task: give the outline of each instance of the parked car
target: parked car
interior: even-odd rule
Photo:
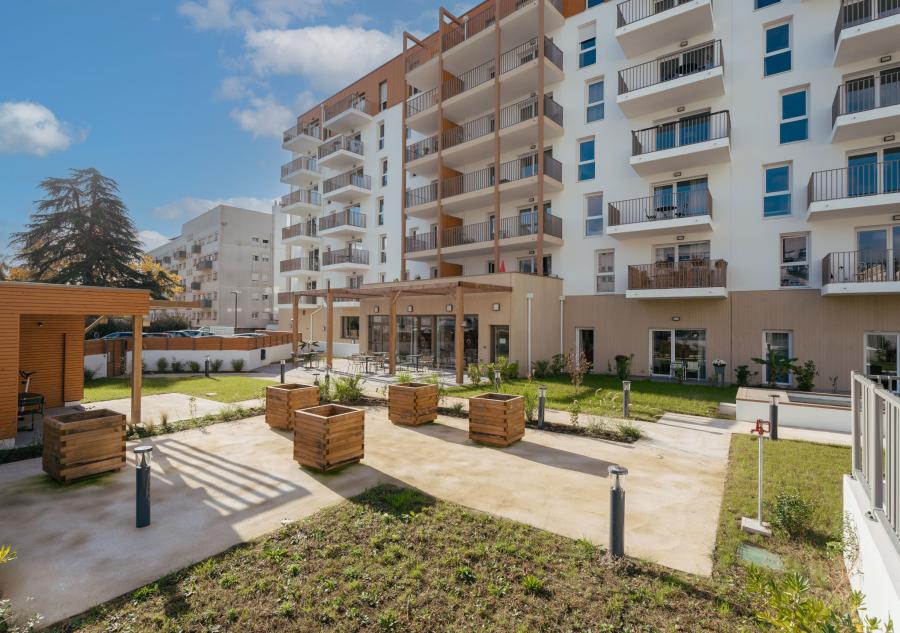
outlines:
[[[146,332],[141,335],[145,338],[171,338],[171,335],[169,333],[161,332]]]
[[[214,334],[208,330],[200,329],[190,329],[178,331],[184,334],[184,336],[193,337],[203,337],[214,336]]]
[[[102,340],[111,340],[131,338],[133,333],[129,331],[119,331],[110,333],[102,337]]]
[[[191,337],[187,330],[182,330],[180,331],[168,331],[165,333],[174,338],[183,337]]]
[[[260,333],[241,333],[233,335],[233,337],[248,338],[254,338],[263,337],[267,335]]]

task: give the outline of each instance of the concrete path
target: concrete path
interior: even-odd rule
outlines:
[[[528,430],[523,441],[507,449],[484,448],[468,441],[465,420],[440,417],[439,423],[417,428],[396,427],[387,421],[384,407],[366,409],[366,456],[363,462],[334,475],[319,476],[300,469],[292,457],[292,436],[269,429],[260,417],[145,440],[155,447],[153,466],[153,525],[141,530],[134,528],[134,474],[131,462],[126,470],[90,483],[58,487],[42,473],[39,459],[0,466],[0,500],[4,539],[18,550],[18,560],[0,568],[0,591],[20,611],[43,613],[46,624],[68,617],[245,540],[273,531],[285,521],[299,519],[384,481],[413,486],[438,497],[575,538],[583,537],[605,545],[608,531],[608,465],[616,463],[629,467],[626,547],[630,554],[694,573],[709,574],[727,457],[729,433],[719,429],[690,430],[677,425],[647,424],[648,438],[632,446],[568,435]]]

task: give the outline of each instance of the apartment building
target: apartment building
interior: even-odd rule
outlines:
[[[441,8],[436,33],[421,40],[405,34],[404,53],[299,118],[284,140],[300,165],[316,157],[318,169],[282,202],[289,213],[291,199],[320,201],[282,230],[282,238],[310,241],[299,261],[282,259],[281,267],[315,265],[319,274],[339,260],[345,284],[336,275],[308,276],[288,289],[307,292],[298,300],[321,303],[323,278],[334,299],[357,300],[359,346],[372,350],[391,348],[445,366],[509,355],[526,367],[557,352],[584,351],[597,371],[606,371],[617,354],[632,355],[635,375],[705,381],[717,359],[732,369],[772,350],[818,364],[820,388],[848,388],[849,370],[896,375],[900,312],[900,163],[900,0],[623,0],[487,0],[459,17]],[[461,308],[458,279],[496,288]],[[300,222],[324,217],[330,240]],[[527,285],[511,281],[518,274],[537,278]],[[362,292],[335,291],[362,282]]]
[[[175,296],[175,300],[200,302],[200,309],[166,311],[187,317],[195,327],[220,326],[243,328],[264,328],[275,323],[273,311],[274,300],[272,271],[273,261],[272,217],[267,213],[225,205],[219,205],[183,224],[181,234],[171,239],[168,243],[149,252],[150,256],[182,279],[181,292]]]

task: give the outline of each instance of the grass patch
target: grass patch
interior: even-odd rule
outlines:
[[[716,417],[719,402],[735,402],[737,386],[717,387],[708,385],[642,380],[632,380],[630,414],[637,419],[652,421],[669,412]],[[547,387],[547,407],[559,410],[570,410],[573,401],[578,399],[582,413],[603,416],[620,417],[622,413],[622,381],[614,376],[591,374],[585,376],[584,383],[580,389],[573,387],[567,375],[556,376],[530,382],[526,378],[503,381],[502,392],[523,395],[527,388],[542,384]],[[478,386],[462,386],[448,389],[448,396],[469,397],[492,390],[490,385],[484,383]]]
[[[417,492],[381,486],[256,541],[236,547],[104,605],[51,630],[95,632],[118,630],[122,622],[134,631],[415,631],[526,631],[665,632],[684,631],[735,632],[751,626],[745,610],[710,581],[630,559],[611,562],[600,548],[431,498]]]
[[[228,403],[252,399],[260,396],[262,387],[273,382],[262,379],[240,376],[217,375],[209,378],[201,376],[179,377],[162,377],[144,376],[142,383],[142,392],[143,396],[171,393],[179,393]],[[104,378],[86,381],[84,391],[84,402],[94,402],[126,398],[131,397],[130,377],[117,377],[115,378]]]

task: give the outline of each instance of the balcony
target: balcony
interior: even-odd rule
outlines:
[[[826,296],[895,294],[900,292],[900,251],[884,250],[856,251],[830,253],[822,259],[822,286],[821,295]]]
[[[362,197],[368,196],[371,192],[371,177],[363,174],[359,171],[353,171],[344,173],[338,176],[328,179],[323,182],[323,199],[334,202],[345,203],[349,203]]]
[[[438,136],[434,135],[430,137],[409,145],[406,148],[405,156],[406,160],[406,169],[418,176],[427,178],[432,177],[437,177],[437,168]]]
[[[721,298],[727,297],[727,261],[699,259],[680,262],[658,262],[650,264],[628,266],[628,287],[626,291],[626,298],[650,299]]]
[[[358,207],[354,207],[324,216],[318,220],[318,233],[320,237],[352,237],[365,234],[366,230],[366,216],[360,211]]]
[[[834,65],[839,66],[877,57],[895,50],[900,39],[900,0],[841,0],[834,33]]]
[[[631,57],[690,39],[713,31],[714,26],[712,4],[712,0],[627,0],[617,5],[617,27],[615,33],[617,39],[626,56]]]
[[[832,106],[832,142],[840,142],[896,133],[900,126],[900,68],[892,68],[847,81],[838,87]]]
[[[422,91],[427,91],[437,86],[440,81],[436,47],[414,45],[407,49],[405,61],[406,76],[408,84],[417,88]]]
[[[437,107],[440,95],[439,88],[435,87],[427,91],[411,96],[406,102],[407,127],[425,135],[432,135],[438,132],[439,125]]]
[[[506,152],[517,148],[535,144],[537,140],[538,110],[538,99],[535,95],[504,108],[500,112],[500,128],[501,152]],[[564,108],[548,95],[544,95],[544,141],[561,137],[564,131],[563,124]]]
[[[198,254],[202,252],[202,245],[200,244],[192,244],[191,249],[191,253],[194,254]]]
[[[311,254],[306,256],[284,260],[280,261],[280,272],[290,276],[312,276],[320,270],[320,264],[318,259]]]
[[[281,167],[281,182],[295,186],[311,186],[317,183],[320,178],[319,168],[316,159],[308,156],[301,156],[289,162]]]
[[[317,224],[315,219],[301,222],[282,228],[281,233],[281,239],[284,244],[293,245],[309,244],[318,240]]]
[[[630,164],[639,175],[646,175],[688,169],[696,167],[730,162],[730,116],[728,110],[712,113],[688,116],[678,120],[664,123],[641,130],[632,132],[633,148]]]
[[[807,220],[815,220],[849,217],[863,215],[889,213],[900,208],[900,160],[854,166],[812,173],[807,188],[807,197],[808,203]]]
[[[174,256],[175,259],[185,259],[187,256],[187,252],[184,248],[179,250],[175,251]]]
[[[190,286],[191,290],[196,291],[197,291],[201,290],[202,286],[202,282],[193,281]]]
[[[353,137],[340,136],[323,143],[318,149],[318,163],[321,167],[325,167],[338,171],[345,171],[362,162],[364,154],[364,147],[363,142]]]
[[[344,271],[367,270],[370,268],[369,255],[369,251],[352,247],[324,252],[322,258],[322,271]]]
[[[666,233],[692,233],[712,231],[712,200],[710,192],[706,189],[682,192],[668,192],[652,196],[608,203],[608,221],[607,234],[621,239],[633,237],[641,237]]]
[[[280,205],[283,212],[287,214],[300,215],[304,216],[311,212],[318,212],[321,208],[322,201],[319,191],[312,189],[298,189],[282,197],[280,201]]]
[[[314,151],[322,141],[322,131],[320,126],[316,125],[294,125],[283,133],[283,149],[297,153],[301,153],[305,154]]]
[[[682,104],[707,100],[724,94],[724,63],[721,40],[712,41],[619,71],[617,103],[627,116],[634,117],[666,109],[672,109]]]
[[[372,121],[375,110],[374,104],[366,100],[365,95],[351,94],[324,108],[324,127],[335,133],[341,134],[359,129],[364,125]]]
[[[214,264],[212,260],[203,260],[197,264],[196,269],[202,271],[210,271],[214,269]]]
[[[201,308],[207,309],[211,309],[213,306],[213,300],[209,299],[204,299],[200,300]]]
[[[408,215],[422,218],[431,217],[436,211],[438,185],[437,181],[432,183],[415,188],[406,190],[406,207]]]

